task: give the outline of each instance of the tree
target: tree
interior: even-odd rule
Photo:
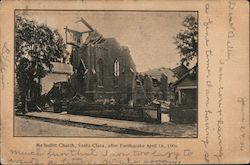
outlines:
[[[43,24],[39,24],[33,20],[29,20],[21,16],[17,15],[16,20],[15,46],[16,74],[17,81],[21,96],[22,107],[26,108],[25,104],[27,94],[30,89],[32,83],[35,78],[39,80],[45,76],[47,72],[46,70],[52,70],[53,66],[50,61],[57,61],[64,56],[66,50],[66,46],[64,42],[62,37],[57,30],[54,30]]]
[[[182,24],[184,26],[185,30],[180,31],[176,36],[175,39],[175,44],[177,45],[177,49],[180,51],[181,57],[181,63],[184,64],[188,66],[190,61],[194,58],[198,56],[197,47],[198,49],[198,27],[196,18],[193,16],[191,15],[186,17]]]

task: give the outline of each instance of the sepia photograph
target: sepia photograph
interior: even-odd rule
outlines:
[[[15,10],[14,21],[14,42],[15,46],[14,57],[14,119],[13,132],[15,137],[74,137],[119,138],[126,137],[194,138],[198,138],[198,11],[158,11],[149,10],[145,11],[129,10],[55,10],[21,9]]]

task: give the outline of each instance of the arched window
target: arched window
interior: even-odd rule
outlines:
[[[103,79],[104,81],[103,76],[103,72],[104,74],[103,67],[103,62],[101,58],[99,61],[98,59],[98,65],[97,69],[98,75],[98,86],[103,86]]]
[[[119,69],[120,71],[119,61],[117,60],[115,60],[114,65],[114,84],[117,85],[118,85],[118,80],[120,72]]]

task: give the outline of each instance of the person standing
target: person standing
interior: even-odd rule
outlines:
[[[38,81],[38,79],[37,81],[36,79],[32,82],[30,91],[32,106],[32,108],[36,109],[39,108],[41,96],[41,88],[42,88]]]

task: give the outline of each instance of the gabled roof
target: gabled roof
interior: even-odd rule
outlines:
[[[172,69],[171,69],[174,73],[177,78],[180,79],[188,70],[188,68],[182,64],[178,66]]]
[[[194,66],[194,67],[188,70],[187,71],[187,72],[174,83],[173,82],[172,86],[176,86],[181,84],[183,86],[196,86],[197,84],[197,77],[196,79],[197,71],[197,65]]]
[[[163,67],[159,68],[153,69],[151,69],[143,73],[151,76],[152,76],[152,78],[159,80],[161,79],[162,75],[163,74],[168,77],[168,82],[171,83],[175,82],[178,79],[174,76],[174,72],[171,69]]]

